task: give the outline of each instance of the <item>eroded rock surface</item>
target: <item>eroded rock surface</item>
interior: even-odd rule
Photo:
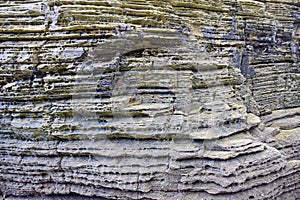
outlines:
[[[300,108],[299,48],[300,2],[293,0],[263,0],[163,1],[85,1],[73,0],[47,1],[34,0],[30,1],[1,1],[0,6],[1,25],[0,46],[1,123],[0,166],[0,192],[7,199],[42,198],[49,199],[76,198],[96,199],[101,198],[118,199],[300,199],[300,160]]]

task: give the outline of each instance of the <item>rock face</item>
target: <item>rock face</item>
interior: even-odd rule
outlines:
[[[299,71],[300,4],[299,0],[271,0],[147,1],[139,0],[125,1],[73,0],[47,1],[34,0],[30,1],[4,1],[0,3],[1,29],[0,84],[1,88],[0,103],[1,132],[0,149],[0,191],[6,199],[61,199],[69,196],[69,199],[216,199],[300,199],[300,76]]]

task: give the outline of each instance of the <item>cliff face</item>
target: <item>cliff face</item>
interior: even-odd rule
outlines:
[[[29,1],[1,1],[0,6],[1,25],[0,44],[1,125],[0,156],[0,192],[8,198],[16,199],[26,195],[39,197],[47,194],[50,199],[61,198],[53,195],[81,195],[114,199],[294,199],[300,198],[300,153],[300,87],[299,68],[300,0],[249,0],[131,1],[89,1],[73,0],[47,1],[33,0]]]

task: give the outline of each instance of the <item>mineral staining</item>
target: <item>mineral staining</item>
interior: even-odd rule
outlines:
[[[27,1],[2,2],[0,9],[1,21],[0,50],[1,118],[1,177],[0,192],[11,199],[26,195],[78,194],[88,196],[116,199],[298,199],[299,195],[299,72],[298,68],[299,50],[299,5],[293,1],[155,1]]]

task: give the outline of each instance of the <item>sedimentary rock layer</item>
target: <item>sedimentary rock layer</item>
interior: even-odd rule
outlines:
[[[30,1],[0,1],[0,64],[0,119],[0,192],[9,199],[35,198],[58,199],[68,196],[76,199],[81,194],[87,198],[130,199],[294,199],[300,198],[299,189],[300,109],[299,46],[300,2],[293,0],[276,0],[150,1],[85,1],[73,0],[47,1],[34,0]]]

